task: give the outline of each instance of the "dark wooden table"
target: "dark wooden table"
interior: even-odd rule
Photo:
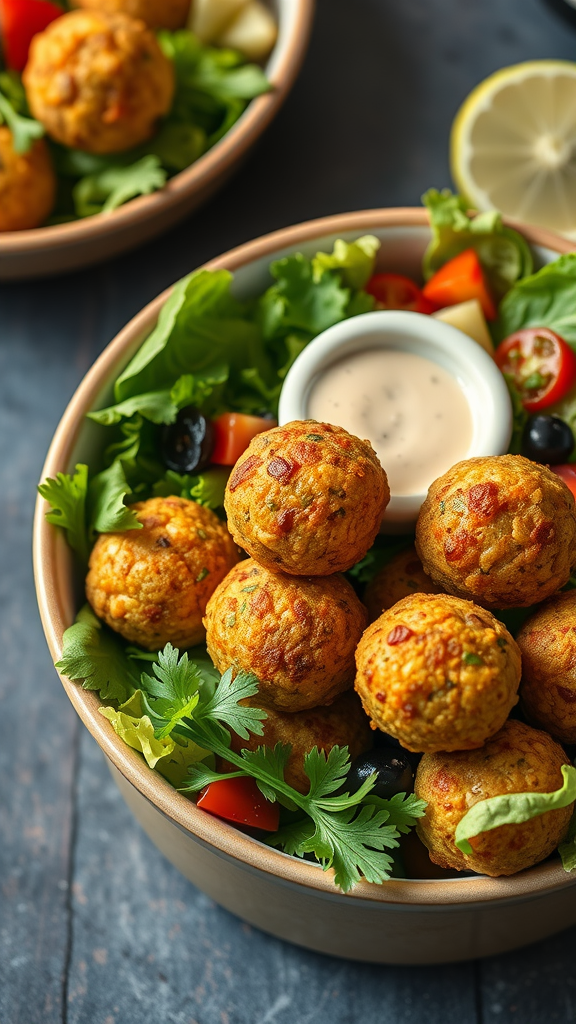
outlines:
[[[241,173],[205,210],[160,240],[107,266],[49,281],[3,286],[0,291],[0,1002],[0,1024],[458,1024],[537,1024],[576,1021],[576,929],[517,953],[473,964],[430,968],[368,967],[311,954],[259,933],[216,906],[165,862],[130,816],[112,782],[99,751],[70,709],[51,665],[38,618],[31,571],[30,538],[35,488],[49,440],[70,395],[97,354],[134,313],[168,284],[212,256],[261,233],[311,217],[365,207],[417,204],[425,187],[449,185],[447,145],[450,122],[461,100],[480,79],[500,66],[532,58],[576,58],[576,17],[558,0],[320,0],[315,32],[303,73],[283,112]]]

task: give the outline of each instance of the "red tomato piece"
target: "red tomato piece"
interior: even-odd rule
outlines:
[[[0,0],[0,13],[2,32],[2,42],[6,64],[10,69],[22,72],[27,62],[29,49],[33,36],[42,31],[53,21],[60,17],[65,13],[62,8],[48,0]]]
[[[497,347],[494,358],[502,372],[512,377],[524,406],[528,412],[537,412],[562,399],[576,381],[576,355],[570,346],[557,334],[549,328],[526,328],[511,335]]]
[[[252,439],[260,433],[273,428],[277,425],[275,420],[231,412],[226,412],[213,422],[215,442],[211,459],[212,463],[227,466],[233,466],[248,447]]]
[[[428,314],[432,313],[436,307],[429,300],[425,298],[420,288],[409,278],[393,273],[381,273],[373,276],[366,286],[366,291],[376,299],[378,308],[394,310],[405,310]]]
[[[267,831],[276,832],[279,824],[279,805],[266,800],[258,788],[255,780],[250,777],[232,777],[211,783],[201,791],[197,806],[221,818]]]
[[[549,468],[560,477],[562,478],[576,499],[576,465],[572,464],[564,464],[560,465],[550,465]]]
[[[423,295],[436,305],[437,309],[458,304],[475,298],[479,300],[487,320],[496,320],[497,310],[486,282],[480,262],[475,250],[468,249],[451,259],[433,275],[423,288]]]

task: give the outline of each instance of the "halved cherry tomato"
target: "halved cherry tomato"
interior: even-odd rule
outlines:
[[[496,320],[497,310],[485,280],[481,265],[475,250],[468,249],[451,259],[433,275],[423,288],[424,296],[439,308],[453,305],[476,298],[481,304],[484,314],[488,320]]]
[[[537,412],[560,400],[571,388],[576,380],[576,355],[567,343],[557,334],[549,328],[526,328],[509,336],[497,347],[494,358],[502,372],[512,377],[524,406],[530,412]]]
[[[214,447],[211,458],[212,463],[232,467],[244,452],[253,438],[260,433],[273,428],[277,425],[275,420],[247,415],[239,413],[229,412],[223,414],[213,422],[214,430]]]
[[[433,312],[436,308],[422,293],[421,289],[409,278],[393,273],[381,273],[373,276],[366,286],[366,291],[376,299],[379,308],[394,310],[406,310],[429,314]]]
[[[271,832],[277,831],[279,823],[279,805],[266,800],[258,788],[254,779],[249,777],[233,777],[211,783],[201,791],[197,806],[221,818]]]
[[[572,464],[563,464],[559,465],[551,465],[549,468],[555,473],[562,478],[576,499],[576,465]]]
[[[33,36],[42,31],[53,21],[60,17],[65,13],[62,8],[48,0],[0,0],[0,17],[4,57],[8,68],[21,72],[27,63],[29,48]]]

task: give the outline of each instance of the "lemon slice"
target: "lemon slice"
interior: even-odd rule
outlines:
[[[479,84],[464,102],[453,123],[450,146],[452,175],[457,186],[473,207],[480,210],[497,209],[507,216],[533,224],[547,227],[576,238],[576,63],[559,60],[539,60],[518,64],[498,71]]]

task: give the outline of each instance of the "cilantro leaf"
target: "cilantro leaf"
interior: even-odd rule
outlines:
[[[65,530],[68,542],[84,563],[88,560],[88,545],[86,527],[86,502],[88,487],[88,466],[83,464],[77,464],[73,476],[59,472],[55,479],[49,478],[38,486],[39,493],[52,507],[46,514],[47,521]]]
[[[303,852],[312,852],[326,867],[334,867],[336,884],[346,892],[360,880],[361,873],[369,882],[380,883],[389,877],[393,864],[393,858],[382,852],[385,848],[393,849],[398,846],[396,829],[387,825],[388,813],[369,806],[364,806],[358,811],[352,807],[334,814],[323,812],[311,815],[317,827],[309,840],[302,843],[301,848]]]
[[[169,735],[176,726],[184,719],[192,716],[200,698],[199,692],[200,672],[196,665],[190,663],[186,651],[180,658],[178,650],[168,643],[158,655],[158,660],[152,667],[154,675],[142,674],[140,684],[144,692],[143,703],[155,727],[157,736],[162,737]]]
[[[266,717],[265,712],[253,707],[241,705],[241,701],[251,697],[258,693],[258,681],[255,676],[240,672],[234,678],[232,669],[228,669],[221,678],[212,697],[206,702],[199,705],[196,718],[199,723],[213,721],[227,725],[240,737],[247,740],[250,732],[259,735],[263,734],[262,722]]]
[[[385,810],[389,813],[388,823],[394,826],[400,833],[408,833],[415,824],[417,820],[425,814],[426,802],[418,798],[413,794],[397,793],[392,798],[386,799],[369,794],[363,801],[364,805],[373,805],[379,810]]]
[[[88,604],[79,611],[75,624],[64,631],[62,657],[56,664],[56,668],[70,680],[81,682],[84,689],[98,691],[103,700],[109,699],[124,703],[138,686],[139,674],[132,660],[127,655],[122,639],[106,627],[96,616]]]
[[[319,753],[318,748],[314,747],[304,758],[304,770],[310,782],[309,798],[317,800],[334,793],[344,782],[350,766],[348,747],[342,747],[334,746],[327,755]]]
[[[25,117],[20,115],[6,96],[0,92],[0,123],[4,121],[11,132],[14,150],[19,154],[24,154],[29,151],[37,140],[44,136],[45,132],[44,126],[39,122],[29,117]]]
[[[152,154],[148,154],[129,166],[110,166],[80,179],[73,188],[73,199],[76,212],[80,218],[113,211],[129,200],[141,195],[147,195],[163,187],[167,179],[167,172],[163,169],[159,158]]]

